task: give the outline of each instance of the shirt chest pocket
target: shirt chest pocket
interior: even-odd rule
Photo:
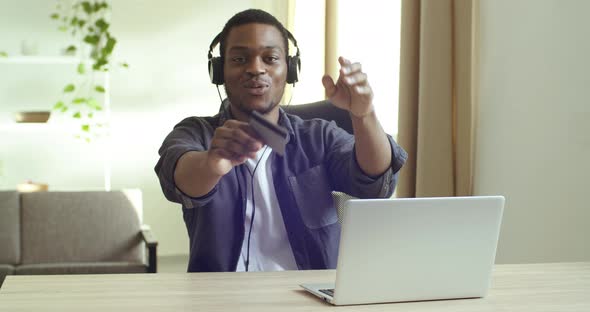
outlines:
[[[323,165],[318,165],[307,170],[296,176],[289,177],[289,182],[302,219],[306,226],[311,229],[316,229],[338,222],[337,212],[332,199],[331,194],[332,188],[328,178],[327,173]]]

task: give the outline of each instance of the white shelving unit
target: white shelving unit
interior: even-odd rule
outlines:
[[[13,57],[0,57],[0,64],[28,64],[35,65],[44,64],[49,65],[56,64],[54,65],[65,64],[78,64],[80,61],[80,59],[74,56],[17,56]]]
[[[91,60],[83,60],[74,56],[10,56],[8,57],[0,57],[0,75],[2,75],[4,66],[24,66],[55,65],[57,66],[68,65],[74,66],[83,61],[88,67],[92,64]],[[111,151],[110,124],[111,118],[110,91],[110,78],[108,72],[104,74],[103,85],[105,89],[103,106],[107,128],[105,135],[101,140],[103,156],[103,166],[104,188],[107,192],[111,190],[111,179],[112,173],[111,160]],[[53,132],[61,134],[65,136],[69,135],[68,131],[72,128],[59,122],[37,123],[18,123],[11,119],[10,120],[0,119],[0,132],[10,135],[21,135],[24,133],[37,132]],[[1,92],[11,92],[5,90]]]

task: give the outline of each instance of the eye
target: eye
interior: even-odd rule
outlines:
[[[275,63],[279,61],[281,59],[277,56],[267,56],[265,59],[266,62],[269,63]]]
[[[236,57],[232,57],[231,60],[234,63],[242,64],[246,62],[246,58],[242,56],[234,56]]]

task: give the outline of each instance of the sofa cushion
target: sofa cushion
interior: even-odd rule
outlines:
[[[144,244],[141,242],[139,208],[134,207],[135,200],[129,198],[125,192],[114,191],[112,192],[51,192],[25,193],[21,194],[22,241],[22,264],[89,262],[122,262],[143,263]]]
[[[15,270],[14,266],[5,264],[0,264],[0,276],[6,275],[10,275],[14,274],[14,270]]]
[[[19,202],[19,193],[15,191],[1,191],[0,194],[0,264],[17,264],[20,260],[20,225]]]
[[[80,274],[105,274],[128,273],[147,273],[147,266],[141,263],[121,262],[97,262],[95,263],[58,263],[36,264],[22,265],[17,267],[15,273],[17,275],[47,275]]]

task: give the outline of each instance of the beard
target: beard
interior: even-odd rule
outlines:
[[[224,89],[228,98],[230,103],[236,108],[242,112],[249,115],[254,110],[261,114],[265,115],[272,111],[274,108],[280,104],[280,99],[277,101],[271,99],[263,108],[253,109],[248,107],[238,98],[234,97],[232,92],[228,90],[224,84]]]

